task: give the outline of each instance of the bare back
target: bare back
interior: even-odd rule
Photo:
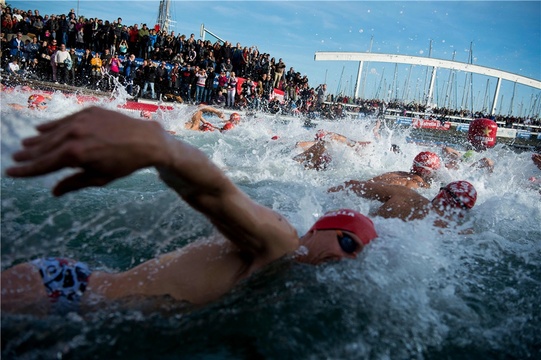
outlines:
[[[411,189],[422,188],[429,188],[430,186],[422,177],[414,173],[402,171],[397,171],[393,172],[389,172],[375,177],[367,181],[374,182],[379,182],[391,185],[399,185],[407,187]]]

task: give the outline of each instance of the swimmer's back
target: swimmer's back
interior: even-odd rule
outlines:
[[[397,171],[393,172],[389,172],[375,177],[367,181],[375,182],[379,182],[391,185],[399,185],[407,187],[412,189],[421,188],[426,188],[430,187],[419,175],[408,172],[402,171]]]

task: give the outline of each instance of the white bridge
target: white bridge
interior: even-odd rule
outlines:
[[[437,69],[442,68],[479,74],[497,78],[498,80],[493,99],[491,110],[491,114],[495,113],[501,82],[505,80],[535,88],[541,90],[541,81],[515,74],[495,69],[472,64],[440,59],[415,56],[390,54],[376,53],[344,52],[315,52],[315,61],[360,61],[355,90],[355,97],[358,97],[358,89],[364,61],[375,62],[382,62],[406,64],[428,66],[432,67],[431,79],[427,99],[427,104],[431,103]]]

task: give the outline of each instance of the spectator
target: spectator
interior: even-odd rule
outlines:
[[[57,82],[64,83],[62,84],[67,84],[68,80],[68,58],[71,62],[71,59],[69,53],[66,49],[66,44],[61,44],[59,50],[55,54],[54,59],[57,69]]]
[[[99,83],[102,77],[102,67],[103,63],[101,59],[101,55],[99,52],[95,52],[94,56],[91,60],[91,72],[92,84],[92,88],[96,89],[99,87]]]
[[[195,75],[197,80],[196,83],[196,103],[200,104],[203,100],[204,102],[205,85],[207,77],[207,74],[205,69],[202,68],[197,71],[196,75]]]
[[[228,82],[227,89],[227,100],[226,107],[233,108],[235,105],[236,90],[237,84],[237,79],[235,75],[235,72],[231,72]]]
[[[90,50],[91,49],[87,47],[84,53],[81,58],[79,68],[79,77],[81,82],[84,86],[92,84],[91,83],[91,70],[92,68],[91,61],[93,58],[93,56]]]
[[[126,84],[126,90],[128,94],[133,96],[133,87],[134,81],[136,74],[137,65],[135,59],[136,59],[134,54],[131,54],[123,64],[125,80]]]
[[[168,93],[169,76],[165,61],[161,61],[160,65],[156,70],[156,78],[155,82],[157,86],[156,87],[156,94],[157,92],[159,98],[161,99],[162,95]]]
[[[148,95],[147,91],[150,87],[151,95],[151,99],[156,99],[155,88],[154,88],[156,76],[156,68],[155,63],[149,60],[143,65],[143,73],[144,85],[142,91],[142,98]]]
[[[275,71],[273,84],[274,88],[281,89],[282,89],[281,84],[282,78],[284,75],[284,73],[286,66],[281,57],[278,62],[275,66]]]
[[[38,53],[40,49],[40,44],[38,43],[38,39],[35,35],[32,39],[32,42],[29,43],[25,45],[24,51],[26,55],[27,56],[25,56],[28,61],[32,61],[38,57]]]
[[[74,86],[80,81],[77,81],[76,76],[80,76],[79,73],[79,60],[74,47],[69,50],[70,59],[71,63],[71,67],[68,68],[68,72],[70,80],[70,84]]]
[[[20,69],[18,57],[13,57],[11,61],[8,65],[6,71],[7,71],[9,75],[19,75],[21,71]]]
[[[25,45],[23,39],[22,41],[23,34],[19,31],[16,36],[12,38],[9,44],[11,57],[16,57],[20,59],[23,55]]]

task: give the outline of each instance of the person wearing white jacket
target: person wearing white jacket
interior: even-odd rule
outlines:
[[[55,54],[54,60],[57,67],[57,80],[62,83],[66,84],[68,79],[67,78],[68,71],[66,61],[70,56],[69,52],[66,49],[65,44],[61,44],[59,50]]]

